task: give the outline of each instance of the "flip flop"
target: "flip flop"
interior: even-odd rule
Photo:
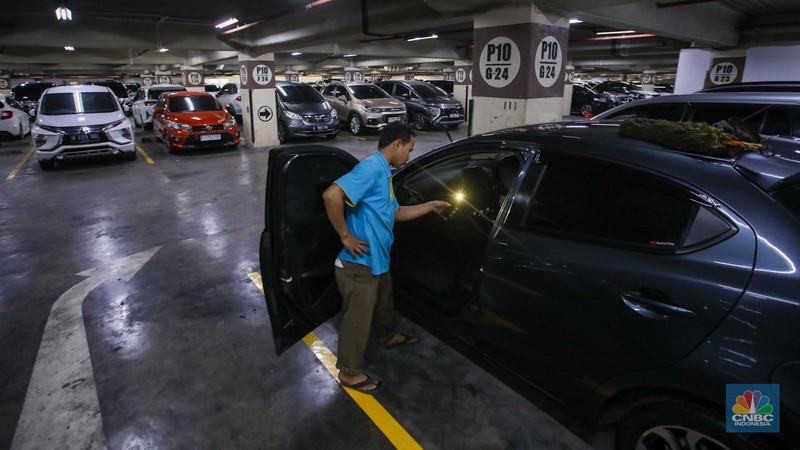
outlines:
[[[380,390],[382,386],[382,382],[368,374],[364,372],[366,379],[360,382],[351,384],[343,381],[339,380],[340,385],[346,388],[352,389],[364,394],[371,395],[376,393]],[[372,385],[376,386],[372,389],[364,389],[369,386]]]
[[[413,345],[419,342],[419,338],[416,336],[410,335],[403,333],[397,333],[402,336],[404,336],[402,340],[395,342],[391,344],[384,344],[384,348],[390,349],[406,345]]]

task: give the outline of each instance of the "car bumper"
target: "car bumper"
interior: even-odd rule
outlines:
[[[183,131],[174,131],[168,132],[167,137],[170,147],[174,150],[195,149],[215,147],[237,146],[240,142],[240,133],[238,127],[231,130],[222,130],[214,132],[202,133]]]
[[[290,120],[286,125],[286,130],[288,135],[294,137],[306,137],[322,135],[328,135],[338,133],[340,129],[339,123],[336,119],[330,123],[317,123],[311,124],[298,120]]]
[[[432,120],[433,124],[448,125],[455,125],[463,123],[465,120],[463,114],[449,114],[447,115],[442,115]]]
[[[365,127],[372,129],[381,129],[390,123],[395,121],[402,122],[406,121],[406,113],[388,113],[386,114],[367,114],[367,116],[362,118]]]
[[[63,145],[51,150],[46,151],[40,150],[36,150],[36,156],[39,161],[60,161],[93,157],[100,156],[120,156],[135,153],[136,149],[133,140],[129,143],[125,144],[119,144],[112,142],[105,142],[81,145]]]

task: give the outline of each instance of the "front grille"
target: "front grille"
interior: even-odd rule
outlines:
[[[222,125],[212,125],[208,126],[198,126],[192,127],[192,131],[197,132],[201,132],[219,130],[224,130],[224,126]]]
[[[332,121],[333,117],[329,114],[306,114],[302,116],[304,121],[307,123],[328,123]]]
[[[404,108],[400,107],[393,107],[389,108],[384,108],[380,111],[385,112],[404,112],[405,110]]]
[[[442,108],[441,110],[443,115],[446,114],[458,114],[462,113],[462,109],[459,105],[455,107],[450,107]]]

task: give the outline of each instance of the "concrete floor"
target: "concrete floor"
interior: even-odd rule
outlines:
[[[31,147],[30,139],[0,143],[0,406],[0,449],[12,448],[213,449],[388,449],[394,446],[336,382],[308,347],[301,342],[277,358],[263,296],[248,275],[258,270],[258,243],[263,223],[267,150],[245,148],[172,155],[146,131],[138,131],[137,143],[155,162],[149,165],[141,156],[135,162],[91,161],[68,164],[58,170],[43,172],[32,158],[12,177],[8,177]],[[392,350],[370,349],[369,365],[388,385],[375,398],[424,449],[586,449],[588,444],[504,384],[410,321],[400,318],[404,326],[423,337],[417,347]],[[376,148],[376,134],[360,140],[343,131],[334,141],[304,141],[338,146],[363,159]],[[443,132],[419,133],[414,158],[447,141]],[[331,349],[336,350],[336,318],[318,328],[317,335]],[[72,395],[84,399],[59,416],[55,405]],[[454,136],[464,137],[464,126]]]

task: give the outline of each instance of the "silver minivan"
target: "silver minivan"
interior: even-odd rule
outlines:
[[[339,120],[347,123],[350,131],[355,135],[361,134],[367,129],[379,130],[389,123],[396,121],[406,121],[406,108],[403,103],[391,97],[379,87],[371,83],[355,82],[348,83],[333,81],[323,89],[322,94],[330,104],[337,112]]]

